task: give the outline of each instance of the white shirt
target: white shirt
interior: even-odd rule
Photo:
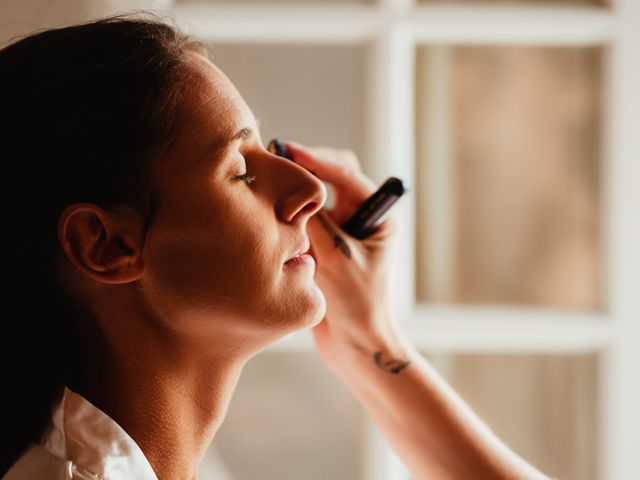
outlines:
[[[150,464],[140,448],[124,429],[106,414],[79,394],[65,387],[61,401],[53,407],[49,425],[45,431],[40,442],[30,444],[1,480],[158,480]],[[232,476],[216,448],[210,447],[207,453],[202,460],[198,474],[198,479],[232,480]]]
[[[55,480],[80,479],[84,480],[125,479],[158,480],[150,464],[139,447],[121,426],[79,394],[65,387],[61,401],[54,407],[50,424],[38,444],[32,442],[27,449],[4,476],[2,480]]]

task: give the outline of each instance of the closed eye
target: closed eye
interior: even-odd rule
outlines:
[[[235,177],[235,179],[243,181],[248,184],[252,183],[257,178],[256,175],[251,175],[253,174],[246,173],[242,174]]]

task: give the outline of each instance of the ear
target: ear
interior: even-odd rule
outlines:
[[[58,237],[62,248],[68,259],[80,272],[98,282],[109,284],[119,284],[131,282],[139,278],[143,271],[141,257],[142,237],[140,217],[130,213],[108,211],[92,203],[77,203],[67,206],[59,218],[58,227]]]

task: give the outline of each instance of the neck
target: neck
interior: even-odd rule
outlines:
[[[169,338],[143,326],[139,331],[121,332],[113,336],[107,333],[108,340],[89,342],[82,373],[74,388],[81,394],[113,419],[129,434],[142,450],[159,479],[178,479],[191,480],[197,478],[198,466],[223,421],[242,369],[252,354],[239,354],[237,350],[224,349],[223,344],[209,344],[206,350],[192,346],[188,348],[175,338]],[[141,325],[132,321],[129,325]]]

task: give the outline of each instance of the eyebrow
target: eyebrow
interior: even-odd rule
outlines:
[[[217,140],[214,144],[209,150],[212,151],[213,158],[217,158],[221,151],[225,150],[230,144],[239,140],[243,140],[249,138],[254,134],[258,135],[256,131],[249,127],[242,127],[234,134],[229,137],[225,140]],[[258,129],[260,125],[260,121],[258,117],[255,118]]]
[[[231,143],[238,140],[249,138],[251,135],[256,133],[252,128],[246,127],[242,127],[239,131],[235,133],[227,143]],[[258,130],[260,127],[260,119],[256,117],[256,123]]]
[[[253,131],[252,129],[247,127],[243,127],[234,135],[233,135],[228,143],[242,139],[244,139],[248,138],[252,135]]]

